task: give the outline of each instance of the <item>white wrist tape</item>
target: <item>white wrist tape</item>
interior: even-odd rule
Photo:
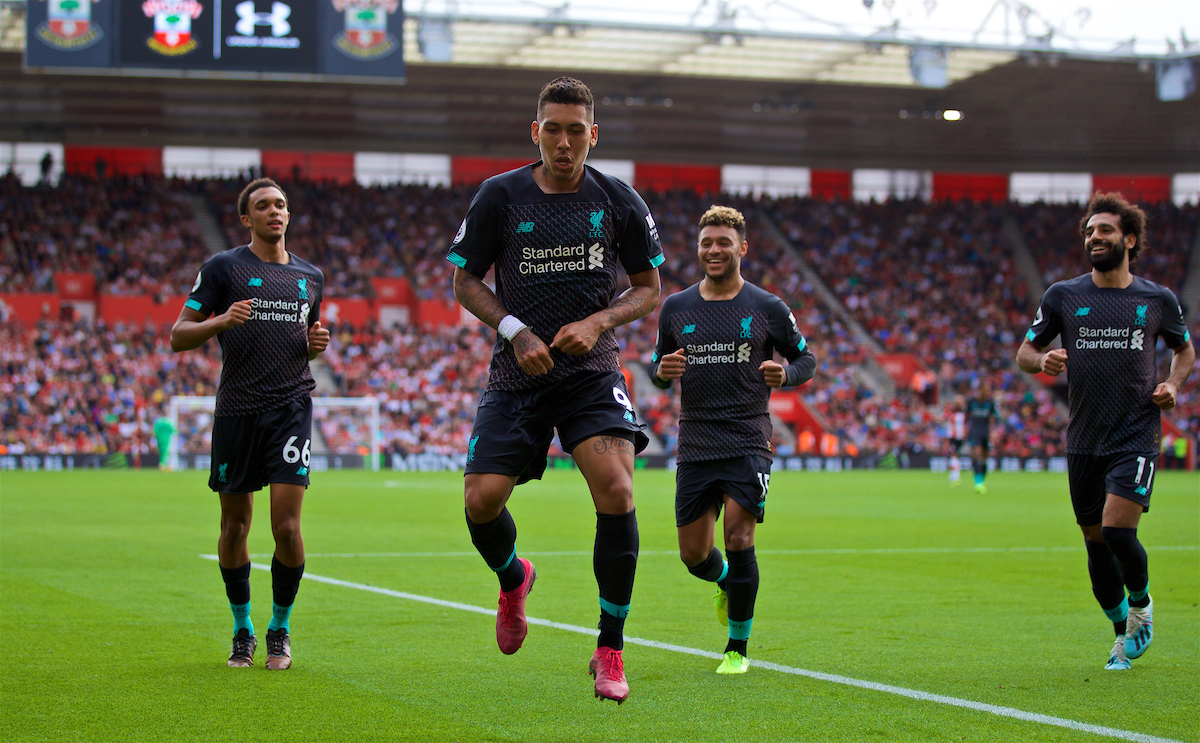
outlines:
[[[507,340],[511,342],[515,336],[528,327],[527,325],[513,315],[509,314],[504,317],[500,322],[498,326],[498,332]]]

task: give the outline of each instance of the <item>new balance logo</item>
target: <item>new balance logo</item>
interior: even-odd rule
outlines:
[[[1090,312],[1090,307],[1081,307],[1076,310],[1075,317],[1082,316],[1087,316]]]
[[[1135,491],[1139,495],[1147,495],[1147,488],[1144,486],[1138,486]]]
[[[300,476],[306,476],[308,473],[308,467],[302,466],[297,470],[296,474]]]
[[[624,418],[631,423],[635,422],[633,414],[629,411],[625,411],[623,415]]]
[[[737,362],[748,362],[750,359],[751,351],[751,347],[749,343],[743,343],[738,347],[737,356]]]
[[[604,251],[599,243],[594,243],[589,249],[589,270],[603,269],[604,265]]]
[[[535,222],[530,221],[518,223],[515,232],[519,234],[522,233],[529,233],[533,232],[535,226]]]
[[[689,325],[685,325],[682,331],[682,334],[688,334],[693,333],[696,329],[696,324],[690,324]]]
[[[263,280],[259,278],[250,278],[248,282],[247,286],[254,287],[259,287],[263,286]]]
[[[256,12],[254,0],[247,0],[238,4],[235,9],[240,19],[235,25],[236,32],[243,36],[254,36],[255,26],[269,26],[274,37],[286,36],[292,30],[288,21],[291,11],[289,6],[280,2],[272,2],[272,12]]]

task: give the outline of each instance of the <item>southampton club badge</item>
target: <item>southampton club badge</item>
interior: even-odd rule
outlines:
[[[91,21],[91,3],[97,0],[49,0],[47,8],[47,20],[36,29],[36,35],[49,46],[66,51],[77,51],[90,47],[103,37],[103,32]]]
[[[350,58],[362,61],[376,60],[389,55],[399,47],[398,39],[387,30],[387,16],[394,13],[399,7],[399,0],[332,0],[335,9],[344,15],[344,31],[334,39],[334,47]]]
[[[154,33],[146,39],[147,47],[164,56],[175,57],[185,55],[193,51],[199,45],[191,36],[191,21],[199,17],[203,10],[203,5],[195,0],[147,0],[141,5],[145,15],[154,19]]]

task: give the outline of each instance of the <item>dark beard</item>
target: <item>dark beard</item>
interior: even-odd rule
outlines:
[[[1106,273],[1113,270],[1121,265],[1125,258],[1126,250],[1122,242],[1114,244],[1108,244],[1108,249],[1105,253],[1098,255],[1094,253],[1088,247],[1087,254],[1088,260],[1094,269],[1102,273]]]

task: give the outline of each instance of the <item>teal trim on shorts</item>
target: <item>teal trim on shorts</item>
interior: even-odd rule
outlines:
[[[627,618],[631,604],[621,605],[616,605],[600,597],[599,602],[601,609],[606,613],[617,618],[622,619]]]
[[[197,311],[201,311],[202,307],[201,303],[196,300],[190,298],[185,302],[185,306],[189,308]]]
[[[466,259],[451,251],[447,254],[447,260],[459,267],[465,269]]]
[[[1115,622],[1125,621],[1128,616],[1128,600],[1123,598],[1121,603],[1117,607],[1110,609],[1103,609],[1103,612],[1110,621]]]
[[[729,619],[729,638],[733,640],[748,640],[750,636],[753,620],[753,616],[749,619],[743,622],[739,622]]]
[[[503,565],[499,567],[492,567],[493,571],[498,573],[504,571],[513,561],[516,557],[515,546],[513,550],[509,557]]]

